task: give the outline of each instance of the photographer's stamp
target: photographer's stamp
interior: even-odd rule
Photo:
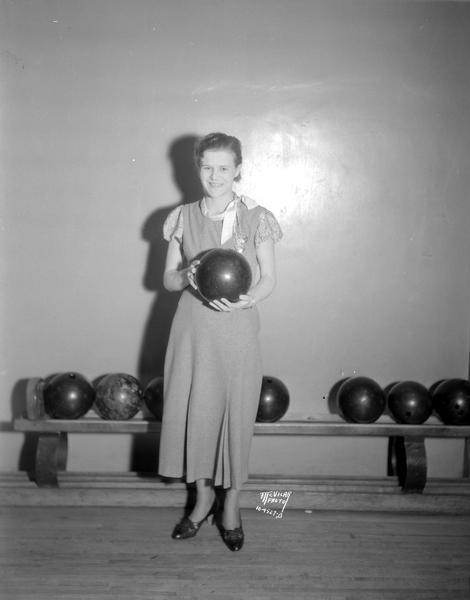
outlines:
[[[284,510],[292,493],[291,491],[272,490],[260,492],[260,503],[256,506],[256,510],[274,518],[282,518]]]

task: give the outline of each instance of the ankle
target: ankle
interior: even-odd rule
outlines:
[[[198,496],[195,504],[189,517],[193,522],[198,522],[206,517],[211,509],[214,503],[216,497],[214,492],[203,497]]]
[[[222,523],[225,529],[229,530],[238,529],[241,525],[241,520],[240,511],[238,507],[230,508],[225,506],[223,514]]]

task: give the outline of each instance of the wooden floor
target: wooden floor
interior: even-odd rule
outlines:
[[[183,541],[171,540],[170,531],[182,512],[176,508],[35,507],[0,507],[0,599],[5,600],[81,600],[90,599],[141,600],[177,599],[252,600],[309,599],[330,600],[431,599],[470,600],[470,521],[468,516],[401,515],[385,513],[306,512],[286,509],[281,520],[252,509],[242,511],[247,545],[238,553],[231,553],[223,544],[215,527],[205,523],[196,538]]]

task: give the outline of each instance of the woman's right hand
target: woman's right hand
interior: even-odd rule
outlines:
[[[195,281],[195,276],[197,268],[200,262],[200,260],[193,260],[190,264],[186,271],[187,281],[188,279],[189,284],[192,288],[196,290],[198,289],[197,285]]]

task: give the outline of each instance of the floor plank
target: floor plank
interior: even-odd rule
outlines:
[[[0,512],[0,597],[4,600],[99,600],[106,599],[129,600],[194,599],[237,600],[241,599],[278,600],[287,598],[329,600],[428,600],[433,599],[470,600],[470,522],[468,516],[406,515],[383,513],[359,513],[289,510],[278,520],[254,510],[242,510],[247,543],[240,553],[231,553],[224,546],[215,527],[205,524],[196,538],[184,541],[171,540],[170,531],[182,513],[178,508],[30,507],[1,507]]]

